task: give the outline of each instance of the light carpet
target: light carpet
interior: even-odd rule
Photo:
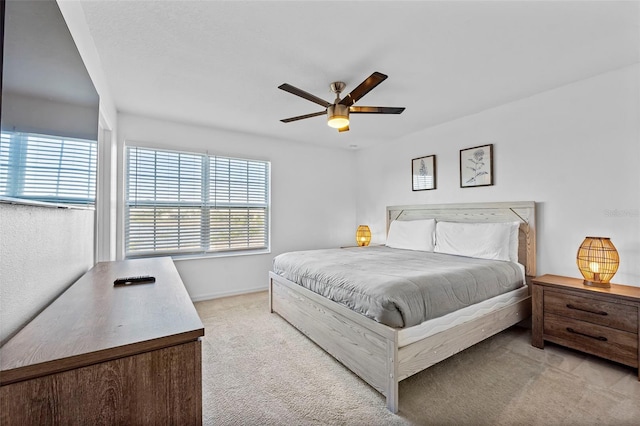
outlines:
[[[530,329],[513,327],[401,382],[399,386],[399,413],[395,415],[386,410],[385,398],[276,314],[268,313],[268,293],[262,292],[195,303],[206,330],[203,342],[203,421],[205,425],[606,425],[640,425],[640,386],[636,370],[550,344],[542,350],[530,346]]]

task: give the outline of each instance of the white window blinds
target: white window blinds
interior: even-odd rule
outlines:
[[[86,205],[95,203],[97,141],[76,139],[17,132],[1,132],[0,137],[0,195],[7,197],[48,202]]]
[[[268,248],[269,162],[135,147],[127,147],[127,165],[125,222],[125,253],[127,257],[189,254],[264,249]]]

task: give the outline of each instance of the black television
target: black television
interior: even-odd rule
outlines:
[[[2,44],[0,118],[2,141],[0,148],[0,199],[17,198],[48,202],[92,204],[95,190],[95,149],[97,145],[99,126],[99,97],[56,0],[9,0],[1,2]],[[32,196],[23,189],[24,183],[20,182],[16,190],[12,190],[13,182],[23,178],[23,169],[35,170],[40,165],[32,162],[45,161],[26,159],[14,153],[19,149],[26,150],[25,143],[15,141],[19,138],[47,136],[55,142],[55,138],[67,138],[93,142],[90,160],[82,160],[91,187],[78,196],[75,187],[69,190],[62,196],[50,196],[39,187],[47,184],[51,179],[49,175],[42,175],[41,182],[37,181],[38,176],[29,178],[28,184],[37,187]],[[67,172],[73,173],[74,165]]]
[[[10,0],[2,2],[3,16],[2,47],[2,105],[0,111],[2,129],[97,140],[99,112],[99,97],[75,44],[56,1],[52,0],[36,1]]]

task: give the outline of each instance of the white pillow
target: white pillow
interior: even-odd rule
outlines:
[[[511,222],[510,224],[509,251],[509,260],[513,262],[518,262],[519,240],[519,230],[520,222]]]
[[[487,259],[510,261],[513,249],[512,241],[513,231],[516,222],[506,223],[470,223],[438,222],[435,231],[436,239],[435,252]],[[515,247],[517,262],[517,243]],[[516,243],[517,241],[517,229],[516,231]]]
[[[389,247],[403,249],[425,251],[434,251],[434,231],[436,224],[434,219],[428,219],[426,220],[419,220],[405,221],[395,220],[391,222],[388,233],[386,245]]]

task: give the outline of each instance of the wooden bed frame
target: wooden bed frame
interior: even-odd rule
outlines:
[[[395,414],[398,410],[398,382],[429,367],[531,316],[531,301],[528,295],[506,306],[427,337],[429,331],[428,322],[407,328],[393,328],[370,319],[282,277],[270,272],[269,297],[270,311],[277,313],[374,388],[386,396],[387,408]],[[411,220],[431,218],[457,222],[520,222],[519,243],[519,260],[525,267],[528,285],[535,274],[536,258],[535,202],[505,202],[495,203],[420,205],[387,207],[387,231],[392,220]]]

